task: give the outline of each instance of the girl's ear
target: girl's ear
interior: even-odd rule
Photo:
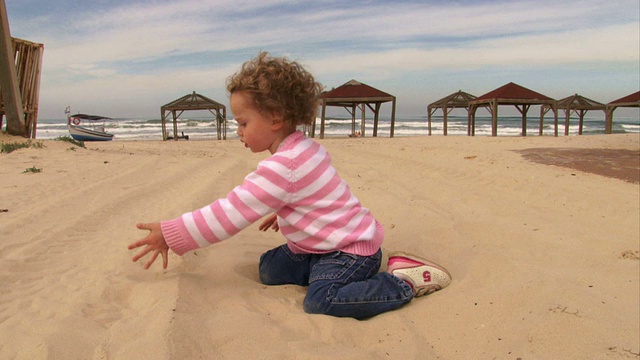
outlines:
[[[271,127],[273,131],[278,131],[284,127],[285,125],[284,117],[280,114],[272,114],[271,118],[272,122],[272,123]]]

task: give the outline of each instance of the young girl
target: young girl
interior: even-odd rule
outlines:
[[[387,273],[378,273],[381,262],[381,246],[384,236],[383,228],[367,208],[363,207],[336,171],[325,148],[296,129],[298,125],[311,124],[316,116],[321,85],[300,65],[285,58],[274,58],[264,52],[242,66],[241,70],[227,80],[231,110],[238,124],[237,132],[241,142],[254,153],[268,151],[272,155],[259,163],[255,171],[246,176],[243,183],[232,190],[228,196],[200,209],[160,223],[137,224],[137,228],[150,231],[146,237],[130,245],[129,249],[144,247],[132,260],[137,261],[146,255],[152,253],[144,268],[148,269],[160,254],[163,259],[163,268],[167,269],[169,248],[179,255],[227,239],[261,218],[268,215],[258,228],[263,231],[272,229],[284,235],[287,243],[262,254],[259,264],[260,281],[268,285],[295,284],[309,287],[304,302],[305,312],[363,319],[400,307],[414,297],[424,295],[445,287],[451,282],[451,275],[441,266],[415,256],[403,253],[390,254]]]

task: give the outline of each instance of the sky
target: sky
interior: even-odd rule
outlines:
[[[609,102],[638,91],[640,87],[640,2],[636,0],[533,0],[426,0],[404,1],[360,0],[315,1],[275,0],[187,0],[173,1],[151,0],[5,0],[12,37],[45,44],[40,92],[39,119],[63,118],[65,108],[70,105],[73,112],[84,112],[119,118],[159,118],[161,106],[194,91],[228,106],[229,100],[225,85],[226,79],[262,50],[277,56],[285,56],[302,64],[329,90],[354,79],[396,96],[398,116],[426,115],[426,105],[459,90],[478,96],[512,82],[556,99],[578,94],[603,103]]]

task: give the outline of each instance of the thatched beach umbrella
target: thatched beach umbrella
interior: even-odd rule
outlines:
[[[555,118],[555,130],[554,135],[557,136],[557,104],[555,100],[551,98],[521,86],[512,82],[481,96],[469,102],[470,106],[469,112],[470,114],[469,121],[470,135],[475,135],[475,112],[479,106],[486,106],[492,116],[492,136],[497,136],[498,110],[498,105],[514,105],[522,115],[522,136],[526,136],[527,124],[527,113],[531,105],[549,105],[554,112]],[[542,125],[540,123],[539,134],[542,135],[543,131]]]
[[[194,91],[192,94],[188,94],[161,107],[162,125],[163,140],[167,140],[168,136],[166,129],[166,121],[168,112],[171,112],[173,119],[173,139],[178,141],[177,119],[185,110],[207,110],[215,116],[217,132],[217,140],[226,139],[226,107],[223,105],[205,96],[198,94]],[[215,109],[215,113],[211,111]]]
[[[356,108],[361,109],[362,118],[361,121],[361,135],[365,137],[365,106],[369,108],[374,114],[374,120],[373,137],[377,136],[378,123],[381,104],[390,101],[392,102],[390,138],[394,136],[396,97],[355,80],[351,80],[339,87],[323,93],[320,97],[322,108],[320,138],[324,138],[326,106],[335,106],[344,107],[352,116],[352,135],[355,135],[355,130]],[[311,136],[315,137],[315,121],[312,129]]]
[[[612,131],[613,121],[613,112],[619,107],[640,107],[640,90],[638,92],[631,94],[617,100],[611,102],[606,105],[606,114],[605,133],[610,135]]]

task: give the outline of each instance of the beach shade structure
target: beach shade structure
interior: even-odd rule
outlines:
[[[611,102],[606,105],[606,109],[605,134],[611,134],[613,126],[613,112],[619,107],[640,107],[640,90],[638,92],[631,94]]]
[[[531,105],[548,105],[554,111],[555,125],[554,135],[557,136],[557,104],[556,100],[521,86],[512,82],[510,82],[469,102],[469,121],[468,134],[472,136],[475,135],[475,114],[478,107],[482,106],[486,107],[492,116],[492,136],[497,136],[498,114],[498,105],[514,105],[522,115],[522,130],[521,135],[526,137],[527,125],[527,113]],[[543,135],[543,125],[541,120],[539,131],[539,135]]]
[[[583,131],[584,117],[590,110],[600,110],[604,112],[606,107],[603,103],[598,102],[577,94],[572,95],[557,101],[557,110],[563,110],[565,115],[565,128],[564,133],[566,137],[569,133],[570,119],[570,115],[574,113],[579,116],[579,127],[578,134],[581,135]],[[541,106],[541,126],[544,121],[544,115],[550,110],[552,110],[552,105],[546,104]]]
[[[44,45],[11,37],[5,4],[4,0],[0,0],[0,128],[2,127],[4,117],[7,117],[7,130],[8,134],[32,138],[36,137],[40,82]]]
[[[428,123],[428,135],[432,135],[432,116],[438,109],[442,109],[443,115],[443,135],[447,136],[448,115],[454,108],[463,108],[467,110],[467,116],[469,116],[469,102],[476,99],[476,96],[472,95],[461,90],[458,91],[428,105],[427,107]]]
[[[394,136],[396,97],[355,80],[351,80],[342,85],[321,94],[320,99],[322,105],[321,116],[320,138],[324,138],[326,111],[327,106],[343,107],[352,115],[352,136],[356,136],[356,109],[361,109],[361,136],[365,136],[365,125],[366,119],[365,110],[367,106],[374,113],[374,118],[373,137],[377,136],[380,108],[383,103],[392,102],[390,137]],[[311,136],[315,138],[315,121],[311,131]]]
[[[194,90],[193,92],[162,106],[161,108],[162,130],[163,140],[167,140],[169,136],[165,126],[169,112],[172,114],[173,122],[173,140],[179,140],[177,125],[177,119],[184,111],[191,110],[207,110],[213,114],[216,122],[217,136],[218,140],[226,139],[226,107],[223,105],[205,96],[198,94]]]

